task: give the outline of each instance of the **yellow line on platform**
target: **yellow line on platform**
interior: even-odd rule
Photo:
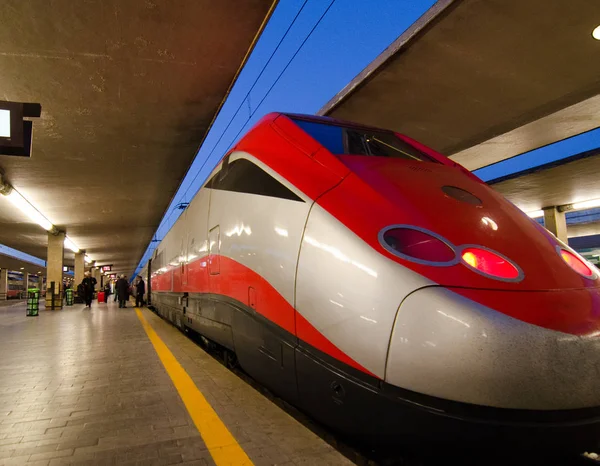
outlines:
[[[144,316],[139,308],[135,308],[137,315],[167,372],[174,384],[204,442],[217,466],[232,465],[253,465],[252,462],[202,394],[190,377]]]

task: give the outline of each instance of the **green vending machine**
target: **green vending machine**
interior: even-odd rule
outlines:
[[[39,297],[40,293],[39,289],[35,288],[28,289],[27,304],[27,311],[26,316],[39,316]]]

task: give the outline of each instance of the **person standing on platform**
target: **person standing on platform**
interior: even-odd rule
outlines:
[[[91,276],[89,271],[84,272],[84,278],[82,282],[83,291],[84,297],[85,306],[91,308],[91,305],[93,298],[95,290],[95,286],[97,282],[95,278]]]
[[[119,308],[127,308],[126,304],[128,299],[129,290],[129,286],[125,275],[121,275],[121,276],[117,282],[116,286],[119,303]]]
[[[105,285],[104,290],[105,293],[104,298],[104,303],[106,303],[108,302],[108,298],[110,294],[111,290],[110,284],[108,281]]]
[[[145,285],[145,283],[140,275],[137,277],[136,290],[136,307],[143,307],[144,303]]]

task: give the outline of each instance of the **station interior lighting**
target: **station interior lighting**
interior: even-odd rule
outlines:
[[[36,223],[46,230],[50,232],[56,231],[56,227],[44,216],[27,201],[19,192],[13,188],[5,195],[13,204],[13,205],[24,213],[35,223]]]
[[[537,211],[527,212],[525,213],[531,218],[539,218],[544,216],[544,214],[543,210],[535,210]]]
[[[36,223],[49,232],[54,233],[58,232],[57,228],[13,187],[9,184],[5,182],[0,178],[0,192],[12,202],[12,204],[24,213],[35,223]],[[79,253],[80,249],[75,244],[69,237],[65,236],[64,245],[69,249],[75,253]],[[85,256],[87,262],[91,262],[90,257]]]
[[[572,204],[571,209],[574,210],[590,209],[600,207],[600,199],[595,199],[593,200],[585,201]]]
[[[87,255],[84,256],[84,261],[87,263],[91,263],[93,262],[91,258]]]
[[[600,41],[600,25],[593,30],[592,34],[593,38]]]
[[[73,252],[75,253],[79,253],[80,250],[73,242],[69,237],[65,236],[64,245]]]

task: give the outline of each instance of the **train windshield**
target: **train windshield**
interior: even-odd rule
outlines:
[[[294,119],[297,125],[332,153],[338,155],[360,155],[402,158],[404,159],[440,163],[389,132],[379,131],[341,126]]]

